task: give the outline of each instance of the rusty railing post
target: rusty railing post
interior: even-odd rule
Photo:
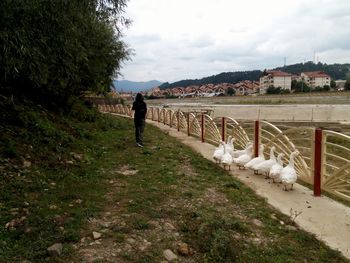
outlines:
[[[187,119],[187,133],[189,137],[190,135],[190,112],[188,112]]]
[[[166,110],[163,110],[163,123],[165,126],[166,122]]]
[[[169,125],[171,129],[172,127],[172,111],[169,111],[169,118],[170,122]]]
[[[321,181],[322,161],[322,129],[318,128],[315,129],[314,154],[314,196],[321,196]]]
[[[203,144],[204,140],[204,133],[205,125],[204,118],[204,114],[201,114],[201,140]]]
[[[254,124],[254,157],[258,157],[259,155],[259,137],[260,133],[259,128],[259,122],[257,119]]]
[[[180,114],[178,113],[180,113],[178,109],[177,114],[177,131],[180,131],[180,122],[179,118]]]
[[[221,132],[222,141],[226,141],[225,140],[226,126],[225,117],[222,117],[222,121],[221,126],[222,127]]]
[[[160,121],[160,108],[157,108],[157,120],[159,124]]]

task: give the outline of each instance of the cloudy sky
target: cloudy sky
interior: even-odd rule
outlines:
[[[131,61],[126,62],[121,72],[123,76],[119,78],[135,81],[142,81],[155,80],[173,82],[184,79],[200,78],[224,72],[271,68],[283,66],[285,57],[287,65],[307,61],[319,61],[325,63],[350,63],[350,0],[172,0],[129,0],[125,15],[133,21],[132,25],[124,32],[124,40],[134,52]]]

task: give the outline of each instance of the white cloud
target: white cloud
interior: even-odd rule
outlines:
[[[259,1],[253,0],[151,0],[130,0],[127,10],[127,16],[133,20],[131,27],[125,31],[125,40],[135,53],[131,61],[127,62],[122,71],[125,79],[136,81],[144,81],[154,79],[171,82],[189,78],[200,78],[228,71],[261,69],[282,66],[285,56],[288,64],[296,63],[314,59],[314,51],[320,62],[333,63],[341,63],[350,62],[350,44],[348,40],[350,36],[350,1],[340,0],[286,0],[282,1],[272,0]]]

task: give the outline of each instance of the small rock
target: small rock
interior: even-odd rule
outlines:
[[[31,167],[31,162],[26,160],[23,161],[23,166],[24,168],[28,168]]]
[[[54,244],[48,248],[47,249],[47,250],[49,254],[49,255],[54,256],[60,256],[62,252],[62,247],[63,249],[62,243],[56,243]]]
[[[263,224],[260,220],[256,219],[253,219],[252,221],[255,225],[260,227],[264,225]]]
[[[130,244],[126,244],[125,246],[125,250],[128,251],[132,250],[132,246]]]
[[[131,238],[127,238],[126,241],[130,244],[134,244],[136,242],[135,239]]]
[[[101,226],[105,228],[109,228],[111,224],[110,222],[101,222],[100,225]]]
[[[190,251],[187,243],[180,243],[178,244],[178,248],[177,250],[180,255],[187,256],[190,254]]]
[[[280,224],[283,225],[285,224],[284,221],[280,221]]]
[[[92,233],[94,241],[95,240],[96,240],[100,238],[101,238],[102,234],[98,232],[93,231]]]
[[[164,225],[165,230],[170,231],[174,231],[176,228],[170,223],[168,222],[167,221]]]
[[[76,160],[81,161],[83,159],[83,155],[82,154],[78,154],[74,152],[70,152],[70,155]]]
[[[258,245],[262,243],[262,240],[260,238],[256,237],[257,238],[253,238],[252,241],[254,244]]]
[[[286,227],[287,229],[292,231],[296,231],[298,229],[294,226],[290,225],[286,225]]]
[[[273,219],[277,220],[277,218],[275,214],[271,214],[270,218],[271,217]]]
[[[73,165],[75,163],[73,161],[69,160],[67,160],[66,163],[67,164]]]
[[[23,225],[23,224],[26,219],[26,217],[24,216],[20,217],[22,218],[17,218],[10,221],[11,222],[6,223],[5,228],[6,229],[12,230],[19,226]]]
[[[177,257],[170,249],[169,249],[167,249],[163,251],[163,254],[167,261],[171,261],[170,262],[178,258]]]
[[[143,245],[141,245],[138,247],[140,251],[142,251],[146,250],[147,246]]]

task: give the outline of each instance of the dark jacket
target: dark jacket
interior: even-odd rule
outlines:
[[[132,110],[136,111],[135,112],[134,117],[135,120],[138,120],[145,119],[147,112],[147,108],[146,104],[143,100],[142,94],[140,97],[137,93],[136,99],[133,103]]]

